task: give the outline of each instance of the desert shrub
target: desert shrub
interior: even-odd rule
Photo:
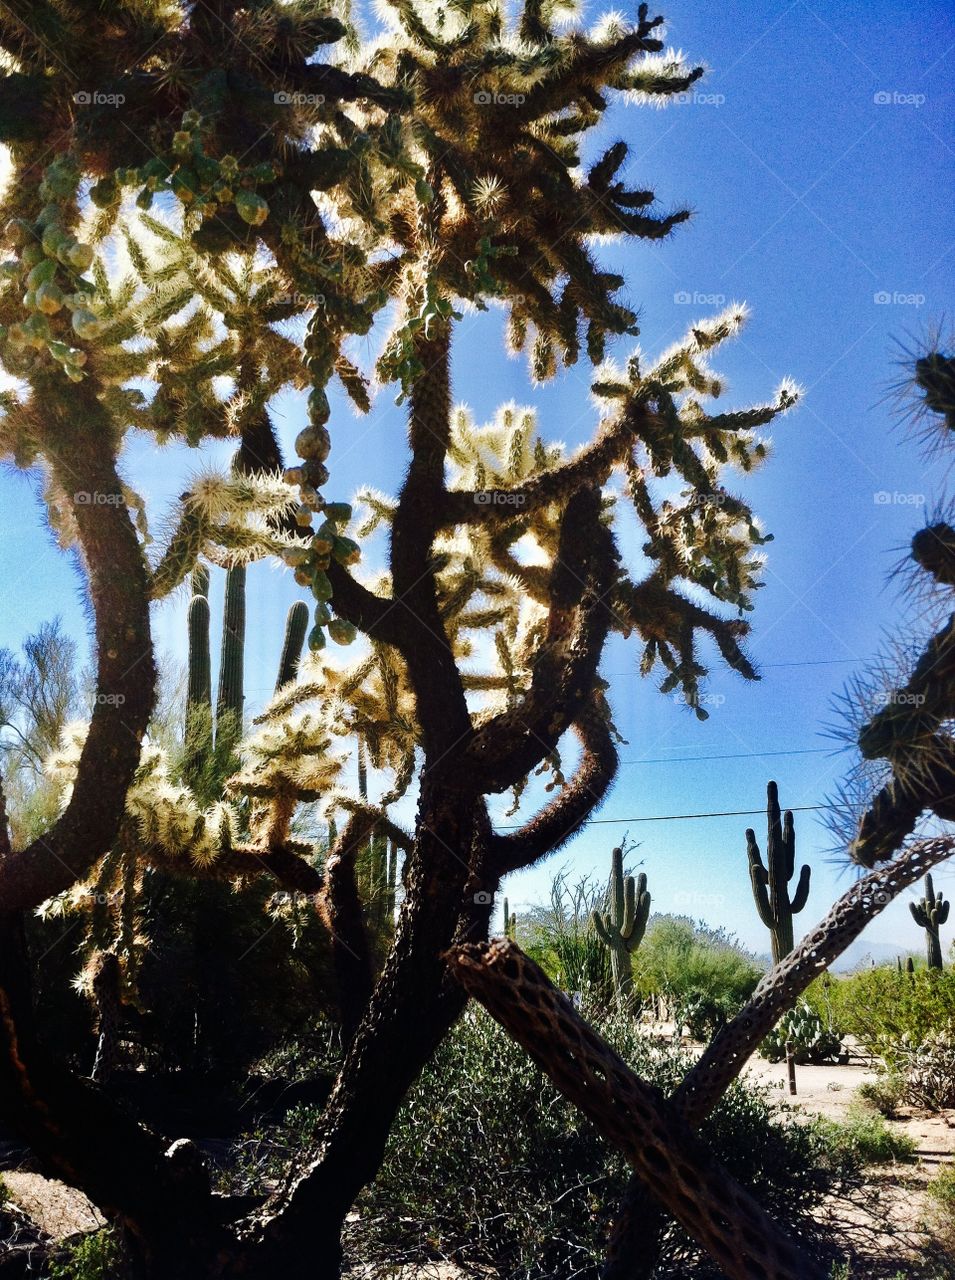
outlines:
[[[696,925],[687,918],[660,915],[652,919],[643,942],[636,956],[635,974],[638,990],[645,995],[664,995],[673,1003],[677,1017],[696,1039],[706,1040],[741,1008],[752,993],[763,972],[754,957],[743,949],[730,934]]]
[[[917,1043],[905,1035],[900,1042],[890,1045],[887,1052],[901,1079],[903,1098],[912,1105],[935,1111],[955,1107],[955,1035],[938,1032]]]
[[[884,966],[835,979],[831,983],[830,996],[835,1019],[844,1032],[853,1036],[870,1052],[885,1059],[891,1069],[892,1047],[901,1044],[907,1035],[913,1044],[919,1044],[931,1035],[955,1026],[955,970],[921,970],[912,974],[899,972],[895,967]]]
[[[796,1008],[787,1013],[763,1041],[759,1048],[760,1055],[772,1063],[782,1061],[786,1056],[786,1046],[790,1041],[794,1047],[794,1058],[797,1063],[812,1063],[819,1064],[833,1061],[842,1050],[841,1038],[832,1026],[827,1026],[822,1017],[805,1002],[801,1001]]]
[[[582,993],[592,1003],[612,1004],[614,993],[609,950],[601,943],[590,924],[591,911],[603,905],[604,891],[587,876],[571,884],[563,873],[552,880],[550,905],[537,910],[523,926],[526,933],[520,940],[525,950],[544,970],[555,984],[565,991]]]
[[[121,1249],[111,1230],[105,1229],[85,1236],[76,1243],[67,1247],[64,1258],[52,1263],[48,1274],[50,1280],[121,1280],[128,1274]]]
[[[859,1105],[849,1108],[845,1119],[837,1121],[823,1116],[814,1116],[809,1126],[821,1140],[825,1148],[839,1161],[862,1166],[912,1160],[918,1145],[908,1135],[891,1130],[883,1117]]]
[[[452,1258],[460,1264],[486,1265],[509,1280],[542,1280],[559,1276],[596,1277],[611,1219],[629,1175],[624,1162],[482,1010],[468,1011],[406,1100],[393,1130],[382,1172],[359,1204],[360,1216],[350,1226],[349,1250],[364,1262]],[[792,1122],[789,1110],[770,1101],[771,1090],[736,1083],[704,1126],[703,1137],[740,1181],[758,1190],[768,1210],[806,1230],[809,1212],[824,1194],[859,1169],[859,1155],[843,1142],[834,1147],[829,1134]],[[667,1093],[680,1081],[692,1059],[684,1050],[654,1041],[626,1014],[589,1012],[590,1019],[636,1070]],[[704,1266],[693,1244],[673,1225],[666,1236],[663,1267]]]
[[[951,1165],[941,1168],[927,1186],[930,1207],[929,1218],[929,1225],[934,1235],[936,1247],[949,1259],[951,1268],[950,1275],[955,1272],[955,1167]]]
[[[856,1091],[859,1100],[887,1118],[894,1118],[897,1114],[904,1097],[904,1082],[896,1072],[882,1072],[875,1080],[863,1082]]]

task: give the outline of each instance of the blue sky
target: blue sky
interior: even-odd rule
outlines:
[[[783,376],[793,376],[807,391],[803,405],[775,425],[773,458],[741,486],[774,538],[755,614],[751,648],[764,676],[755,686],[713,667],[711,719],[703,725],[637,675],[634,645],[614,641],[604,664],[619,728],[627,740],[619,781],[595,823],[552,863],[517,877],[506,887],[513,905],[545,898],[554,869],[604,873],[611,847],[628,830],[648,874],[655,905],[723,924],[760,950],[767,944],[749,894],[743,830],[759,816],[660,822],[640,818],[763,808],[767,778],[777,778],[785,806],[821,805],[849,764],[820,732],[832,720],[831,699],[853,672],[863,669],[904,608],[887,575],[946,479],[898,430],[886,390],[897,377],[900,348],[952,313],[953,183],[952,78],[955,25],[941,3],[905,10],[886,3],[797,3],[673,4],[667,8],[669,42],[710,68],[693,101],[665,109],[614,107],[594,153],[619,136],[631,143],[627,178],[655,189],[663,207],[689,204],[696,216],[665,243],[609,248],[606,259],[623,266],[641,316],[641,345],[651,353],[669,345],[690,322],[733,300],[746,300],[754,313],[745,332],[713,362],[730,380],[726,401],[742,405],[770,396]],[[78,639],[86,633],[78,579],[46,531],[28,480],[0,473],[0,644],[14,647],[43,620],[59,612]],[[587,439],[594,421],[584,369],[570,370],[542,391],[530,388],[523,365],[504,356],[499,312],[464,320],[454,361],[454,392],[484,421],[505,400],[536,404],[543,433],[573,445]],[[405,462],[403,417],[386,391],[366,421],[336,405],[330,497],[348,497],[362,482],[393,491]],[[251,573],[247,682],[253,702],[271,691],[284,612],[295,593],[288,574],[260,565]],[[182,489],[196,458],[179,449],[157,455],[147,441],[133,441],[124,459],[128,473],[157,510]],[[847,882],[825,858],[832,840],[816,810],[797,814],[798,849],[815,870],[809,904],[797,923],[809,928]],[[868,930],[865,938],[919,948],[922,937],[899,902]],[[182,659],[185,603],[181,597],[157,612],[156,631],[161,651]],[[285,445],[290,447],[302,411],[291,397],[278,406]],[[939,887],[955,891],[955,868],[937,874]],[[603,8],[590,3],[584,17],[595,19]]]

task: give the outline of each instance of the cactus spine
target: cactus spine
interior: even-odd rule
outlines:
[[[773,964],[777,964],[792,951],[794,943],[793,916],[802,910],[807,900],[810,885],[811,869],[807,864],[802,867],[795,892],[790,900],[788,886],[795,870],[795,838],[793,816],[790,810],[781,816],[777,784],[772,780],[767,786],[767,824],[768,828],[765,866],[753,829],[746,830],[747,850],[753,895],[760,918],[771,934]]]
[[[613,980],[618,999],[623,1002],[628,999],[632,991],[632,957],[644,936],[649,916],[651,896],[647,890],[647,877],[642,872],[637,879],[623,872],[623,850],[619,847],[613,850],[611,871],[607,894],[607,911],[593,910],[591,917],[592,926],[601,941],[610,951]]]
[[[296,601],[290,608],[288,612],[283,646],[275,688],[276,693],[284,686],[295,679],[298,664],[303,650],[310,617],[308,605],[303,601]]]
[[[921,901],[909,904],[914,921],[926,931],[926,943],[927,961],[929,969],[943,969],[943,963],[939,932],[940,926],[948,920],[950,903],[945,901],[943,893],[935,893],[931,874],[925,876],[925,894]]]

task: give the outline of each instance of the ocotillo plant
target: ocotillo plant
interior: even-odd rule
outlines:
[[[926,933],[926,948],[928,969],[943,969],[943,963],[939,932],[939,927],[947,921],[951,904],[945,900],[943,894],[934,892],[932,876],[928,874],[925,878],[925,893],[922,901],[910,903],[910,910],[915,921]]]
[[[612,853],[612,865],[607,895],[607,911],[594,910],[591,917],[592,924],[599,938],[610,951],[614,986],[619,1000],[627,1000],[632,990],[632,957],[644,936],[649,916],[651,897],[646,888],[647,878],[643,872],[636,879],[631,875],[623,875],[623,849],[617,846]]]
[[[767,787],[767,810],[768,828],[765,866],[752,828],[746,832],[748,858],[753,895],[760,918],[771,934],[773,964],[778,964],[794,947],[793,915],[803,910],[808,896],[811,873],[809,865],[802,866],[795,893],[790,900],[788,886],[795,869],[795,838],[793,817],[790,811],[781,816],[777,784],[772,780]]]

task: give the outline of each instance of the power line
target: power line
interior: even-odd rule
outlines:
[[[744,758],[760,758],[824,753],[831,754],[833,749],[829,748],[817,748],[813,749],[800,749],[776,751],[754,751],[737,753],[706,755],[690,757],[643,758],[634,760],[619,761],[619,765],[630,765],[664,763],[682,763],[702,761],[739,759]]]
[[[603,825],[715,818],[734,816],[743,816],[766,815],[765,807],[757,810],[724,811],[669,815],[645,816],[622,818],[601,818],[591,819],[589,825]],[[794,812],[815,811],[837,809],[842,806],[829,804],[793,806],[787,811]],[[519,829],[522,824],[510,824],[498,828],[502,830]]]

